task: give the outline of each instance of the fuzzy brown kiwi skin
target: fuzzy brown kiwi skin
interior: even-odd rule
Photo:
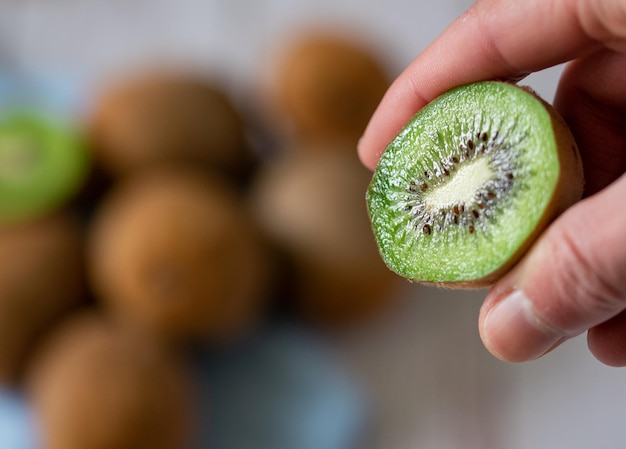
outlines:
[[[534,230],[523,243],[512,257],[497,270],[479,279],[466,281],[452,282],[430,283],[439,287],[454,289],[478,289],[490,287],[514,267],[546,228],[554,220],[569,207],[581,199],[583,193],[584,181],[582,162],[576,142],[568,126],[562,117],[554,107],[544,100],[531,88],[524,86],[517,86],[521,89],[536,97],[542,104],[550,116],[557,146],[560,169],[559,177],[555,189],[548,205]]]
[[[82,230],[76,218],[67,213],[58,213],[53,215],[13,224],[0,226],[0,383],[12,384],[21,381],[23,370],[33,352],[50,330],[64,315],[87,300],[88,289],[83,266],[84,262]]]
[[[256,326],[263,311],[267,285],[271,276],[271,265],[265,243],[248,215],[242,199],[225,179],[190,169],[160,169],[138,175],[119,184],[106,200],[96,215],[90,230],[88,256],[90,277],[98,299],[119,320],[132,323],[167,343],[180,344],[199,341],[215,344],[239,338]]]
[[[187,447],[193,415],[188,376],[182,363],[174,354],[132,329],[115,324],[95,309],[87,308],[66,316],[41,346],[29,366],[25,382],[25,391],[40,425],[40,438],[48,449],[101,449],[106,448],[125,449],[129,448],[174,449]]]
[[[347,151],[343,144],[294,142],[274,164],[263,167],[252,190],[251,203],[257,219],[269,237],[280,250],[284,260],[284,304],[288,311],[320,329],[332,330],[366,321],[380,314],[393,303],[395,287],[400,278],[387,268],[379,256],[374,238],[370,230],[365,204],[359,201],[372,175],[359,163],[356,153]]]
[[[88,123],[89,142],[96,161],[111,178],[125,177],[158,165],[197,165],[224,175],[239,183],[244,183],[251,174],[257,163],[256,157],[246,138],[246,117],[219,81],[201,74],[189,71],[152,68],[146,68],[121,76],[100,92]]]
[[[360,137],[367,122],[390,83],[385,65],[369,47],[340,35],[329,34],[319,31],[301,35],[287,50],[277,70],[277,83],[275,99],[283,117],[292,123],[299,138],[354,142]]]

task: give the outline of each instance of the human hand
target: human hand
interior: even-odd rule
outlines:
[[[571,337],[587,331],[589,349],[600,361],[613,366],[626,366],[626,201],[626,90],[626,0],[479,0],[454,22],[406,68],[386,93],[359,143],[359,155],[366,166],[373,170],[384,148],[414,114],[428,102],[451,88],[472,82],[491,79],[519,80],[531,72],[569,61],[559,83],[554,104],[570,126],[580,148],[586,179],[585,198],[565,212],[547,229],[517,266],[491,289],[481,309],[479,320],[480,334],[487,349],[499,358],[509,361],[525,361],[538,358]]]

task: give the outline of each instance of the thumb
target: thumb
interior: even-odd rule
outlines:
[[[488,350],[503,360],[520,362],[537,358],[562,342],[616,316],[626,308],[626,212],[626,208],[621,206],[626,192],[626,174],[601,192],[578,203],[558,218],[539,239],[521,262],[492,288],[482,307],[479,320],[481,337]]]

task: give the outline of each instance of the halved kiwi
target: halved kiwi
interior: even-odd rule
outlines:
[[[583,181],[582,166],[576,144],[565,123],[551,107],[530,90],[501,82],[481,82],[457,88],[441,96],[423,108],[390,143],[381,157],[367,192],[367,204],[373,228],[383,259],[393,271],[411,280],[460,287],[481,287],[493,283],[513,265],[550,221],[581,197]]]
[[[59,207],[78,191],[88,172],[88,160],[83,141],[76,129],[55,119],[32,112],[14,111],[0,115],[0,221],[13,221],[44,214]]]

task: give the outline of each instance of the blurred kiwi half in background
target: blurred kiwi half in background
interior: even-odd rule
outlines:
[[[77,127],[42,113],[15,109],[1,112],[0,117],[0,222],[14,222],[47,214],[61,208],[78,193],[88,174],[90,163],[84,140]]]

